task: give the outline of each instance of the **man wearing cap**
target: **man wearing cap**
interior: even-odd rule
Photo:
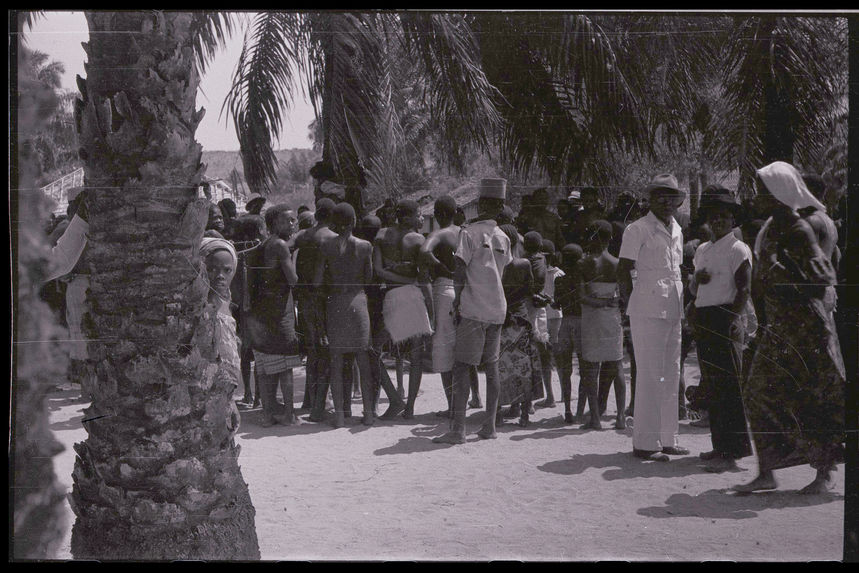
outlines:
[[[618,276],[621,298],[629,316],[637,369],[634,415],[633,452],[636,457],[666,462],[669,455],[686,455],[690,451],[677,445],[681,334],[681,319],[683,311],[683,298],[680,265],[682,261],[682,231],[673,216],[685,199],[685,192],[679,189],[676,178],[668,173],[656,177],[644,190],[649,196],[649,213],[625,228],[619,255]],[[636,281],[634,285],[631,274],[633,267],[636,271]]]
[[[416,201],[403,199],[397,203],[395,211],[397,225],[380,230],[374,245],[373,266],[377,278],[385,284],[383,311],[386,333],[395,344],[406,343],[410,345],[410,362],[408,396],[406,404],[401,409],[401,402],[392,401],[389,409],[381,417],[389,420],[401,411],[405,419],[413,419],[414,407],[422,378],[423,337],[432,333],[430,318],[432,311],[432,296],[428,284],[419,277],[419,253],[425,239],[417,230],[419,222],[419,207]],[[374,347],[379,350],[386,340],[380,338],[375,341]]]
[[[694,256],[694,272],[688,288],[696,300],[688,306],[687,317],[694,328],[702,379],[708,386],[708,408],[713,449],[700,455],[701,459],[710,461],[706,469],[716,472],[736,469],[735,460],[752,454],[741,393],[740,379],[742,368],[744,334],[743,313],[749,298],[752,257],[751,249],[733,234],[734,220],[738,206],[728,189],[713,186],[702,198],[701,208],[714,238],[699,245]]]
[[[483,364],[486,374],[486,419],[478,435],[481,439],[494,439],[500,387],[498,368],[501,328],[505,320],[507,307],[502,282],[503,268],[513,260],[510,239],[498,227],[495,219],[502,210],[506,196],[506,179],[482,179],[480,186],[478,205],[478,218],[461,231],[455,257],[453,313],[457,325],[454,355],[453,385],[454,418],[451,431],[433,439],[434,443],[461,444],[465,442],[465,417],[469,388],[469,367]]]

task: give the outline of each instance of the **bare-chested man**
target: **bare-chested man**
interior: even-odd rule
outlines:
[[[351,235],[355,224],[355,212],[350,204],[343,202],[333,208],[332,229],[337,235],[322,242],[315,274],[314,285],[326,294],[327,336],[330,342],[329,349],[331,360],[331,387],[334,404],[334,427],[342,427],[345,423],[345,399],[350,398],[344,388],[343,379],[344,355],[354,356],[358,363],[364,408],[363,413],[363,424],[368,426],[374,423],[373,396],[368,349],[370,345],[370,323],[364,286],[372,280],[372,244]]]
[[[424,309],[399,307],[393,310],[398,314],[402,313],[405,323],[414,319],[415,324],[402,324],[388,320],[388,312],[386,309],[386,331],[389,336],[401,327],[419,332],[420,324],[427,316],[420,313],[426,312],[431,320],[432,308],[431,295],[428,283],[420,281],[418,270],[420,249],[426,239],[416,230],[420,217],[417,203],[412,200],[400,200],[396,207],[397,225],[380,230],[374,246],[373,259],[373,267],[377,278],[385,283],[386,308],[391,306],[389,302],[400,294],[394,295],[392,291],[407,285],[417,286],[423,295]],[[403,418],[412,419],[414,415],[414,404],[419,390],[422,374],[423,336],[416,336],[410,339],[410,362],[408,396],[403,413]],[[399,304],[420,305],[421,301],[415,296]],[[392,407],[381,418],[391,418],[398,414]],[[379,349],[385,341],[381,339],[374,342]]]
[[[293,404],[292,369],[300,364],[296,334],[293,300],[290,294],[298,279],[288,243],[296,224],[295,214],[286,204],[272,206],[264,215],[270,234],[256,256],[249,264],[256,272],[251,291],[251,337],[256,363],[255,374],[259,378],[262,395],[263,418],[262,425],[269,426],[277,422],[291,425],[294,421]],[[284,398],[285,411],[281,417],[276,399],[278,385]]]
[[[324,409],[327,385],[322,382],[328,378],[328,365],[327,346],[324,339],[324,299],[320,297],[313,285],[321,245],[324,240],[337,235],[329,229],[330,216],[335,204],[331,199],[323,198],[317,201],[315,215],[316,223],[313,227],[300,231],[295,238],[293,248],[297,248],[296,265],[298,280],[296,291],[296,299],[306,355],[306,374],[305,393],[301,409],[312,409],[310,420],[319,422]],[[321,384],[326,387],[322,394],[320,408],[315,408]]]
[[[441,373],[442,382],[448,405],[447,411],[437,412],[441,416],[450,416],[452,412],[452,373],[454,361],[453,353],[456,335],[456,328],[453,322],[452,304],[454,297],[453,275],[455,268],[455,259],[454,254],[458,245],[460,226],[453,223],[457,208],[455,201],[450,195],[444,195],[436,200],[434,207],[434,217],[440,228],[430,233],[420,250],[422,267],[427,271],[432,282],[434,325],[434,332],[432,340],[432,361],[433,371]],[[472,402],[469,404],[482,409],[477,382],[476,368],[471,368],[472,392]]]

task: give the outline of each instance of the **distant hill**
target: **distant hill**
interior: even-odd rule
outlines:
[[[229,182],[232,170],[236,169],[244,183],[244,178],[242,162],[238,151],[204,151],[202,155],[202,162],[207,165],[205,176],[214,179],[219,178]],[[307,165],[307,169],[321,158],[321,154],[310,149],[298,148],[279,150],[275,152],[280,170],[284,169],[293,157],[300,166]]]

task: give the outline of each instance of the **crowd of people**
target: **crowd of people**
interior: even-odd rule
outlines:
[[[754,202],[741,206],[731,190],[713,184],[704,189],[695,220],[677,214],[687,195],[671,174],[658,175],[639,196],[622,193],[608,212],[596,188],[586,187],[560,198],[551,210],[547,188],[523,196],[518,214],[509,206],[505,179],[482,179],[475,218],[465,222],[462,208],[448,195],[435,199],[433,215],[437,227],[425,236],[418,203],[409,199],[386,203],[373,214],[359,213],[351,202],[321,195],[313,207],[265,206],[265,197],[251,196],[241,217],[230,199],[212,205],[201,251],[209,281],[210,301],[224,321],[230,365],[237,362],[248,406],[262,406],[261,426],[296,423],[292,369],[305,365],[304,409],[310,421],[342,427],[352,415],[353,398],[360,394],[364,426],[399,417],[414,419],[424,370],[440,373],[448,408],[436,414],[449,420],[449,430],[432,442],[458,445],[466,442],[466,409],[486,407],[478,438],[492,440],[506,417],[526,428],[536,408],[558,408],[552,386],[553,371],[559,378],[564,422],[599,431],[612,387],[616,402],[615,429],[632,424],[633,456],[656,462],[691,453],[678,442],[678,420],[691,417],[711,430],[712,450],[700,453],[710,472],[731,470],[756,447],[760,472],[752,482],[734,487],[740,494],[777,488],[773,470],[806,463],[818,471],[803,493],[825,492],[843,455],[845,375],[834,318],[840,249],[838,228],[820,199],[825,186],[816,174],[801,175],[792,165],[777,161],[756,171]],[[50,280],[72,271],[79,262],[86,232],[85,211],[76,204],[67,229],[56,237],[55,256],[66,261]],[[695,343],[702,377],[698,386],[685,386],[683,363]],[[80,312],[78,287],[74,287],[66,313],[70,326]],[[397,385],[391,380],[382,358],[387,354],[396,361]],[[574,362],[580,375],[575,413],[572,408]],[[626,401],[625,356],[630,360],[631,400]],[[382,414],[377,411],[383,390],[389,406]],[[480,371],[485,381],[485,397],[479,396]]]

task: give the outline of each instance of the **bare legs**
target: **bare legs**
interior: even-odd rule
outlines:
[[[546,394],[546,398],[535,405],[538,407],[554,407],[555,401],[551,382],[552,380],[552,371],[551,352],[548,342],[535,341],[535,345],[538,351],[540,358],[542,379]]]
[[[414,419],[414,408],[416,399],[419,392],[423,371],[423,338],[415,340],[411,342],[408,393],[408,397],[403,416],[406,419]]]
[[[590,409],[590,415],[588,421],[581,426],[584,429],[594,429],[598,430],[602,429],[599,417],[598,388],[599,375],[601,366],[600,362],[591,362],[582,360],[580,363],[581,376],[580,389],[584,389]]]
[[[477,367],[471,366],[469,370],[469,374],[471,393],[471,399],[468,404],[469,407],[474,408],[482,408],[482,406],[479,390],[479,383]]]
[[[451,370],[447,372],[442,372],[441,377],[443,388],[448,406],[447,410],[437,412],[437,415],[443,417],[451,417],[453,410],[453,374]]]
[[[292,369],[273,375],[255,374],[261,388],[261,399],[263,410],[263,419],[262,424],[265,428],[277,422],[287,425],[294,423],[293,384],[293,377]],[[281,413],[276,399],[278,386],[280,386],[284,401],[284,409]]]
[[[497,360],[485,364],[486,384],[486,418],[482,427],[478,434],[481,439],[492,439],[496,438],[496,413],[498,406],[500,395],[500,379]]]
[[[254,400],[254,394],[251,385],[251,364],[253,357],[253,351],[249,348],[242,347],[240,367],[242,379],[244,387],[244,393],[243,402],[247,404],[253,404]],[[257,377],[257,395],[259,395],[259,382]]]

